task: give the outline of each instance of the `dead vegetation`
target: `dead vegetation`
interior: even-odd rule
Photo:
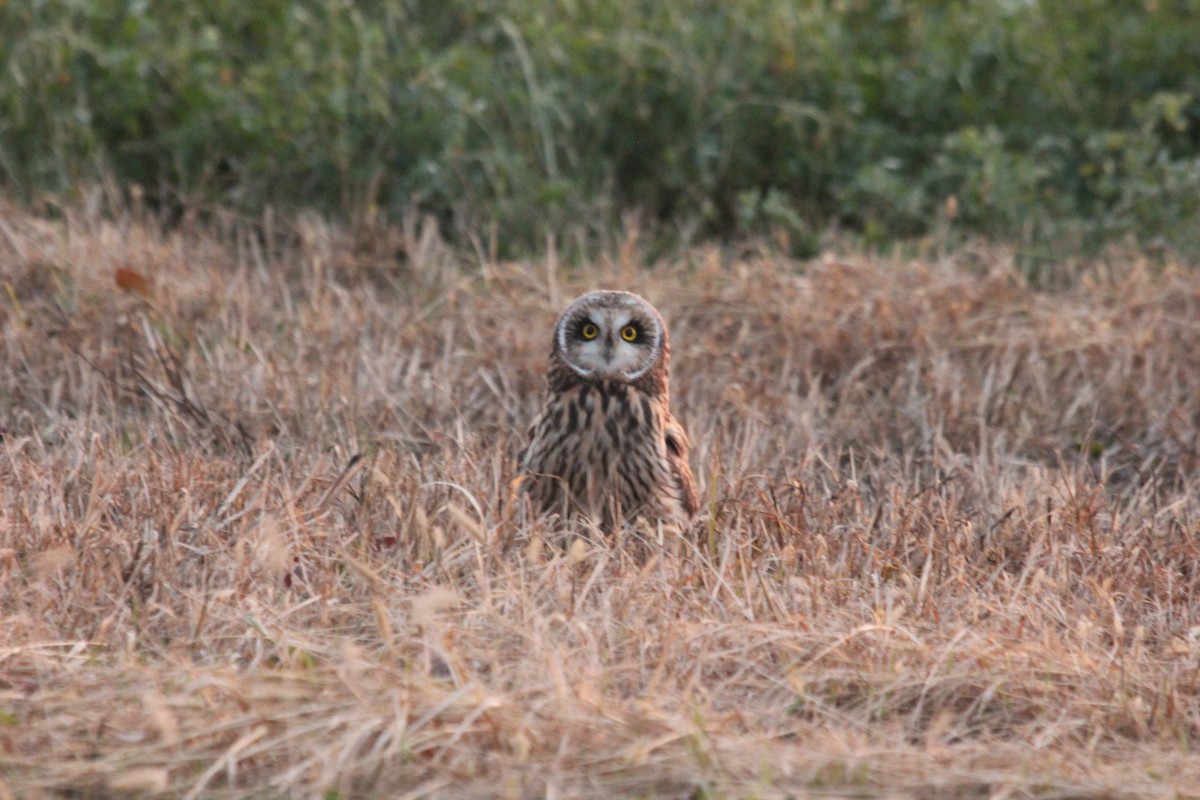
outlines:
[[[134,211],[103,215],[84,204],[52,219],[4,207],[0,233],[0,797],[44,795],[514,797],[1196,797],[1200,781],[1200,616],[1196,600],[1200,523],[1200,271],[1133,258],[1074,268],[1066,289],[1033,291],[1002,250],[981,250],[915,263],[832,256],[808,263],[700,250],[645,269],[634,246],[583,269],[542,261],[509,265],[447,252],[428,225],[346,232],[317,219],[217,221],[166,232]],[[641,291],[662,309],[673,329],[675,406],[691,432],[708,511],[687,535],[636,548],[597,542],[566,547],[546,530],[521,522],[508,500],[514,457],[539,399],[548,333],[558,310],[578,292],[601,285]]]

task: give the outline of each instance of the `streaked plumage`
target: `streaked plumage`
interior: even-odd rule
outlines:
[[[670,413],[668,379],[670,349],[666,327],[657,310],[642,298],[629,292],[595,291],[578,298],[561,314],[554,331],[548,377],[549,390],[543,409],[531,427],[529,443],[521,457],[522,485],[536,510],[570,517],[581,513],[611,532],[619,523],[639,518],[683,523],[697,511],[695,484],[687,459],[688,443],[685,431]]]

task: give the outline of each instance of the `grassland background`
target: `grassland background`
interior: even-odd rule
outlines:
[[[595,797],[1200,798],[1200,285],[1196,37],[1189,3],[401,3],[106,3],[0,2],[0,776],[0,797]],[[538,404],[553,317],[577,293],[603,285],[639,291],[660,306],[674,335],[673,405],[689,430],[706,508],[690,529],[580,542],[523,516],[509,495],[515,456]]]
[[[813,255],[830,228],[878,245],[909,237],[989,234],[1055,256],[1116,238],[1200,254],[1200,45],[1194,4],[1188,0],[1081,0],[1069,3],[740,0],[736,2],[580,2],[271,0],[257,3],[22,0],[0,4],[0,179],[25,197],[58,196],[111,175],[170,210],[212,201],[257,213],[265,204],[354,215],[432,213],[448,234],[466,238],[496,224],[501,255],[541,249],[547,235],[604,244],[623,214],[636,212],[664,243],[770,234],[795,255]]]
[[[248,224],[236,214],[186,229],[93,199],[48,218],[6,206],[0,220],[5,295],[0,327],[0,795],[534,797],[1196,797],[1200,779],[1200,612],[1197,607],[1200,500],[1200,278],[1194,267],[1135,256],[1076,268],[1066,289],[1033,289],[1008,250],[980,247],[913,262],[830,255],[808,262],[707,247],[650,264],[634,238],[586,269],[565,269],[552,258],[475,262],[424,226],[348,230],[315,216]],[[599,284],[641,291],[661,307],[674,334],[674,406],[691,432],[706,511],[685,534],[575,543],[521,516],[509,497],[515,457],[538,402],[554,315],[576,293]]]

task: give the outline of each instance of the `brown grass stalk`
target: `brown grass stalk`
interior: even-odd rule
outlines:
[[[643,269],[631,254],[574,269],[549,262],[475,264],[439,244],[433,227],[343,229],[309,217],[265,227],[232,217],[166,230],[142,214],[77,206],[51,220],[8,206],[0,254],[0,771],[0,797],[12,796],[783,797],[1200,797],[1200,568],[1200,271],[1131,257],[1080,267],[1067,289],[1031,289],[1004,249],[985,247],[914,263],[857,255],[797,263],[766,255],[692,251]],[[673,329],[675,405],[691,433],[707,511],[682,538],[643,529],[623,542],[578,542],[526,519],[510,501],[515,456],[537,405],[554,314],[576,293],[601,285],[638,291],[657,303]]]

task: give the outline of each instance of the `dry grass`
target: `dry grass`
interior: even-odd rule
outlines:
[[[915,265],[854,257],[806,264],[697,251],[645,271],[634,245],[587,269],[485,262],[450,253],[422,226],[344,232],[315,219],[215,223],[167,233],[134,212],[103,216],[83,204],[50,221],[5,206],[0,213],[0,795],[532,797],[1197,797],[1200,774],[1200,611],[1197,594],[1200,529],[1200,271],[1137,261],[1077,269],[1069,288],[1050,293],[1027,288],[1004,252],[980,252]],[[537,403],[553,316],[577,292],[603,284],[642,292],[661,307],[673,329],[675,406],[690,429],[709,511],[688,536],[638,548],[601,542],[564,548],[551,533],[519,521],[508,499],[514,457]]]

